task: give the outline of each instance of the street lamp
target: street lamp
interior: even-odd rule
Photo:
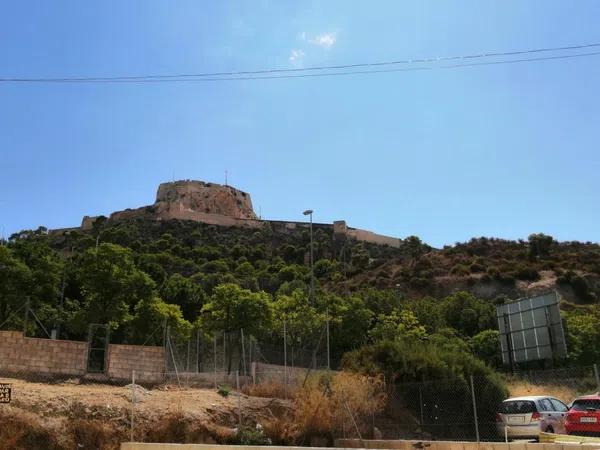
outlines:
[[[303,215],[310,217],[310,256],[311,278],[310,298],[311,304],[314,304],[314,267],[313,244],[313,210],[304,210]],[[329,315],[329,308],[327,308],[326,317],[326,337],[327,359],[327,369],[329,370],[331,366],[330,363],[330,338]],[[313,357],[314,359],[316,356],[316,348]],[[312,363],[316,366],[316,360]]]
[[[310,258],[311,276],[310,299],[312,304],[314,301],[314,272],[313,261],[314,263],[313,256],[313,220],[312,218],[313,214],[313,210],[304,210],[303,215],[310,216]]]

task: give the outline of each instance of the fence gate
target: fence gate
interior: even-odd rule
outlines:
[[[104,373],[107,368],[108,349],[110,334],[110,329],[108,325],[104,324],[90,324],[88,331],[88,352],[87,371],[90,373]]]

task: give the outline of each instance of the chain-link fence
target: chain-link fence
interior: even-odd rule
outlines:
[[[150,434],[142,430],[141,422],[165,404],[177,404],[182,411],[205,411],[225,398],[231,426],[254,422],[257,408],[250,398],[261,397],[282,399],[291,408],[296,407],[299,395],[311,374],[331,367],[326,327],[300,345],[283,332],[261,342],[241,330],[208,336],[199,329],[184,338],[163,325],[152,331],[144,342],[152,345],[112,344],[109,328],[103,325],[91,325],[86,341],[54,340],[31,310],[23,319],[24,326],[18,330],[0,330],[0,385],[11,386],[12,404],[35,409],[38,404],[51,404],[53,412],[71,417],[78,415],[112,417],[142,439]],[[551,397],[568,405],[578,396],[600,391],[600,379],[597,366],[590,366],[481,376],[458,375],[453,378],[404,382],[400,380],[388,380],[382,385],[386,402],[368,401],[363,403],[375,405],[355,414],[349,394],[332,393],[325,382],[321,398],[334,398],[335,410],[329,418],[330,434],[335,438],[357,438],[416,439],[486,441],[507,439],[506,428],[498,419],[499,405],[509,397]],[[321,403],[312,406],[317,412]],[[61,403],[60,398],[72,399]]]
[[[494,441],[507,439],[506,430],[498,415],[501,402],[511,397],[531,398],[540,396],[556,399],[568,406],[578,396],[600,392],[600,380],[596,366],[524,372],[490,377],[456,377],[451,379],[389,384],[386,388],[388,397],[385,409],[376,416],[374,423],[374,435],[388,439],[426,439],[439,440]],[[562,413],[558,406],[552,406],[552,412]],[[559,432],[550,425],[546,425],[549,430]]]

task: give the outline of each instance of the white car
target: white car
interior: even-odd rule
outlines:
[[[499,407],[496,419],[498,433],[502,438],[513,439],[537,439],[540,432],[566,434],[565,423],[565,418],[568,408],[563,402],[555,398],[547,396],[530,396],[526,397],[518,397],[510,398],[502,402]]]

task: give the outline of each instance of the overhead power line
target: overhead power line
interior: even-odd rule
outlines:
[[[210,72],[186,74],[151,75],[96,77],[29,78],[0,78],[0,82],[9,83],[144,83],[167,82],[218,81],[264,79],[277,79],[353,75],[391,72],[448,69],[477,66],[507,64],[564,59],[599,55],[600,51],[592,52],[519,59],[507,59],[472,63],[462,62],[454,64],[407,67],[395,67],[384,69],[370,69],[368,68],[429,63],[435,63],[521,55],[548,52],[569,51],[600,47],[600,43],[593,43],[562,47],[554,47],[503,52],[485,53],[466,55],[388,61],[339,65],[317,66],[305,68],[269,69],[250,71]],[[347,69],[366,68],[370,70],[347,70]]]

